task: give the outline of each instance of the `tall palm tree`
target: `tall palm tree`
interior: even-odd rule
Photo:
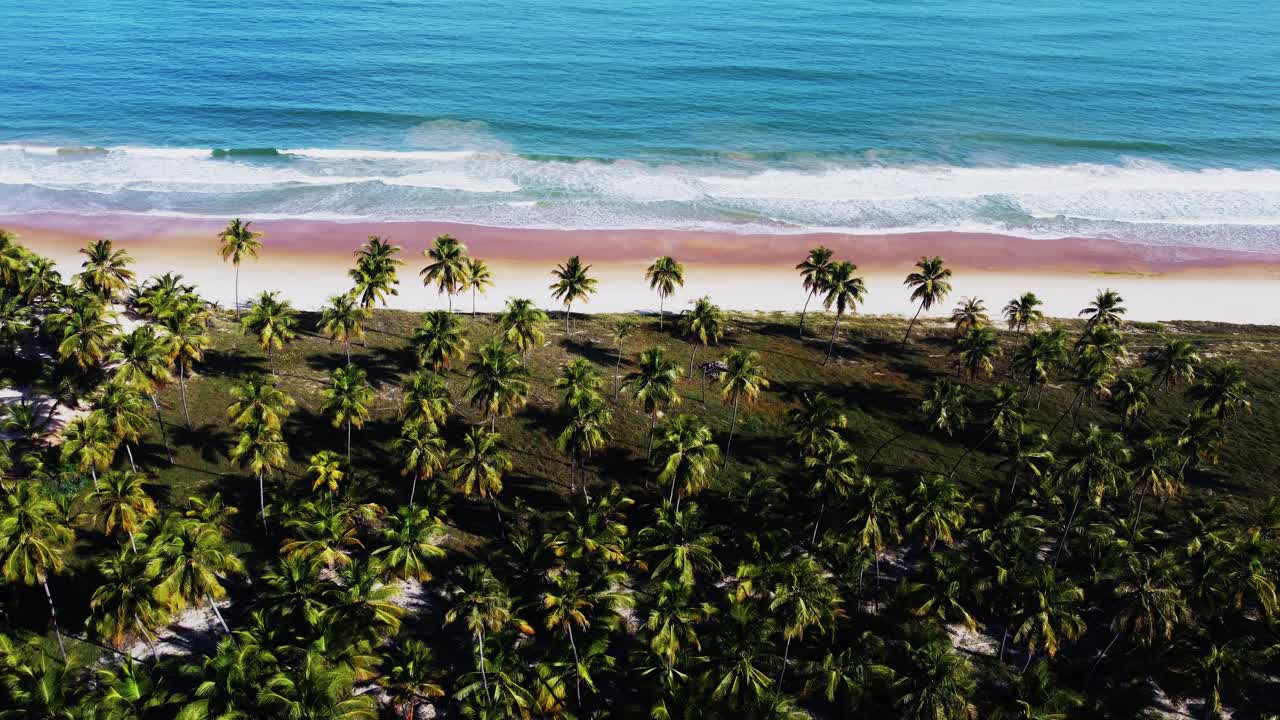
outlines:
[[[73,419],[63,430],[63,442],[60,453],[63,462],[70,464],[82,471],[89,470],[92,479],[97,482],[97,470],[106,470],[110,465],[115,454],[117,443],[102,413],[95,411],[86,416]]]
[[[186,392],[186,381],[196,363],[203,361],[205,350],[212,345],[212,340],[207,332],[205,311],[196,297],[176,304],[168,311],[162,320],[163,334],[163,341],[168,349],[170,362],[177,366],[179,373],[179,382],[185,417],[189,429],[193,429]]]
[[[472,296],[472,316],[474,319],[476,312],[475,307],[476,293],[486,294],[487,288],[492,287],[494,282],[492,273],[485,260],[474,258],[468,258],[466,273],[466,284],[464,289],[470,289]]]
[[[977,622],[970,610],[977,607],[983,587],[983,581],[976,576],[969,560],[958,553],[945,551],[928,554],[923,560],[917,576],[918,580],[909,580],[902,585],[902,595],[912,607],[912,614],[935,622],[940,625],[956,623],[972,631],[976,630]]]
[[[1014,642],[1025,641],[1027,648],[1027,666],[1038,650],[1043,649],[1049,657],[1055,657],[1063,642],[1075,640],[1082,635],[1086,625],[1079,613],[1079,607],[1084,599],[1084,591],[1068,578],[1058,578],[1053,568],[1041,568],[1029,577],[1024,587],[1019,590],[1022,598],[1018,604],[1014,622]]]
[[[739,350],[731,353],[728,357],[726,363],[727,370],[720,376],[723,385],[722,398],[733,403],[733,410],[728,438],[725,447],[725,461],[726,465],[734,433],[740,403],[745,399],[748,405],[754,404],[762,389],[767,389],[770,384],[759,361],[759,352]]]
[[[260,420],[254,420],[240,429],[240,433],[229,452],[230,459],[251,472],[259,482],[260,508],[264,531],[267,532],[267,516],[265,508],[265,478],[286,465],[288,456],[288,449],[280,430]]]
[[[829,363],[841,318],[847,312],[855,312],[857,304],[864,302],[866,294],[866,287],[862,278],[853,274],[857,271],[857,266],[848,261],[839,261],[831,265],[827,272],[823,290],[825,294],[823,300],[824,308],[829,311],[834,306],[836,310],[836,316],[824,364]]]
[[[462,360],[468,344],[463,332],[460,319],[449,312],[436,310],[424,313],[421,326],[413,331],[411,342],[420,364],[438,373],[447,368],[454,359]]]
[[[453,408],[453,403],[447,383],[444,378],[430,371],[418,371],[408,376],[401,388],[400,418],[407,424],[424,423],[441,427],[445,424],[449,415]]]
[[[917,270],[909,274],[903,284],[912,288],[911,301],[919,301],[919,307],[909,324],[903,340],[904,347],[920,313],[943,301],[950,292],[951,288],[950,280],[952,273],[950,269],[945,267],[943,259],[937,255],[931,258],[921,257],[916,264]]]
[[[34,304],[50,300],[62,291],[63,285],[62,276],[53,260],[46,257],[35,255],[27,261],[18,287],[21,297],[29,303]]]
[[[681,403],[681,398],[676,389],[676,385],[681,375],[680,368],[675,362],[667,358],[662,348],[651,348],[642,352],[637,363],[637,369],[627,375],[624,383],[636,399],[640,401],[644,412],[649,415],[651,420],[646,458],[651,458],[658,416],[662,411],[676,407]]]
[[[856,488],[861,478],[858,472],[858,459],[844,439],[827,435],[823,437],[810,447],[802,462],[812,478],[810,492],[820,499],[820,506],[809,543],[810,547],[814,546],[827,504],[833,500],[847,498]]]
[[[551,590],[543,596],[543,606],[546,611],[545,625],[549,630],[563,632],[569,639],[574,659],[574,669],[578,705],[582,706],[581,687],[583,665],[574,635],[574,627],[587,632],[592,626],[595,613],[616,613],[632,605],[632,598],[624,591],[615,588],[608,577],[597,579],[604,582],[603,587],[574,571],[566,571],[556,576]]]
[[[1192,384],[1195,380],[1201,357],[1189,341],[1175,338],[1166,341],[1152,350],[1146,358],[1146,365],[1154,374],[1155,386],[1159,388],[1174,388],[1180,383]]]
[[[500,434],[485,430],[481,427],[473,427],[464,435],[462,446],[451,451],[448,468],[450,478],[460,493],[469,498],[473,496],[492,501],[499,526],[502,522],[497,499],[503,488],[503,475],[512,468],[512,464],[504,448]]]
[[[718,537],[705,527],[697,503],[691,502],[678,510],[666,503],[657,509],[654,523],[641,529],[637,537],[642,553],[647,556],[656,556],[657,560],[652,563],[652,577],[664,583],[664,592],[668,581],[677,583],[679,587],[692,590],[695,586],[698,572],[714,576],[720,570],[721,566],[715,555],[714,549],[720,542]]]
[[[678,510],[677,491],[680,498],[698,494],[707,486],[720,462],[721,453],[718,446],[714,443],[711,430],[692,415],[679,415],[667,423],[657,442],[657,450],[667,453],[657,478],[660,483],[670,482],[670,491],[666,502],[675,502]]]
[[[1250,388],[1244,377],[1243,368],[1236,362],[1226,362],[1207,366],[1204,370],[1200,381],[1188,389],[1188,394],[1191,399],[1201,402],[1200,411],[1221,420],[1226,420],[1242,411],[1251,411]]]
[[[670,256],[663,256],[658,258],[646,269],[645,278],[649,285],[651,290],[656,290],[660,298],[659,321],[659,330],[661,330],[665,314],[664,309],[665,299],[673,294],[677,287],[684,287],[684,269],[683,265]]]
[[[288,300],[278,300],[278,293],[264,291],[254,302],[248,313],[241,321],[246,333],[256,336],[262,349],[266,352],[274,375],[274,350],[283,350],[284,346],[296,338],[297,313]]]
[[[458,569],[455,573],[450,593],[453,602],[445,615],[446,625],[461,621],[474,638],[478,659],[477,665],[480,671],[486,697],[492,699],[485,656],[485,632],[496,633],[513,624],[522,624],[513,616],[512,601],[506,589],[484,564],[473,564]]]
[[[353,694],[354,672],[350,667],[330,665],[323,656],[314,651],[306,651],[297,668],[282,669],[270,678],[260,692],[260,701],[265,707],[275,710],[276,716],[312,720],[374,720],[378,717],[376,701],[370,696]]]
[[[791,642],[796,639],[803,640],[806,631],[812,630],[821,633],[833,624],[840,611],[841,600],[832,580],[832,574],[808,554],[800,556],[786,565],[783,572],[783,578],[775,587],[769,607],[770,612],[778,614],[782,624],[782,634],[785,641],[782,665],[776,686],[781,689],[788,664]]]
[[[870,550],[874,556],[876,586],[875,607],[878,611],[880,580],[880,559],[886,546],[899,540],[901,536],[900,527],[901,500],[897,493],[893,482],[887,479],[875,479],[864,475],[855,492],[855,499],[851,504],[853,510],[847,523],[855,530],[854,541],[856,546],[864,550]]]
[[[344,458],[336,452],[329,450],[323,450],[309,457],[306,475],[313,478],[312,491],[319,491],[322,487],[332,494],[338,491],[346,474],[344,470]]]
[[[224,538],[214,527],[205,523],[173,515],[166,520],[152,546],[154,569],[157,581],[154,587],[155,597],[174,611],[189,606],[199,607],[208,602],[226,634],[231,632],[215,603],[227,596],[223,581],[226,576],[244,573],[244,565],[237,556],[227,548]]]
[[[234,428],[241,429],[259,423],[276,430],[280,430],[289,410],[296,404],[293,398],[279,388],[277,377],[249,373],[230,389],[231,402],[227,409],[227,416]]]
[[[118,444],[124,445],[132,469],[136,470],[131,445],[137,443],[148,426],[145,404],[138,392],[128,385],[112,381],[105,386],[95,402],[97,412],[101,414],[106,425]]]
[[[826,293],[827,277],[834,251],[824,246],[820,245],[809,250],[805,260],[796,265],[796,270],[800,271],[803,288],[806,292],[806,298],[800,318],[798,336],[803,337],[804,322],[809,302],[816,296]]]
[[[1054,463],[1054,455],[1050,447],[1048,434],[1030,424],[1022,423],[1015,432],[1011,433],[1005,440],[1005,460],[1003,464],[1009,468],[1010,482],[1009,497],[1014,497],[1018,482],[1023,472],[1027,473],[1034,479],[1039,480],[1048,475]]]
[[[89,517],[94,525],[100,527],[108,536],[118,527],[127,533],[134,554],[138,553],[135,535],[146,521],[157,514],[156,504],[145,490],[146,477],[134,471],[113,471],[105,473],[86,491],[85,496],[92,510]]]
[[[58,519],[58,507],[45,493],[43,488],[35,482],[19,482],[5,487],[0,500],[0,571],[6,582],[28,586],[39,585],[43,588],[50,610],[50,619],[55,631],[60,653],[65,662],[67,656],[57,618],[57,611],[47,581],[49,574],[59,574],[65,567],[64,554],[74,540],[74,532]]]
[[[239,318],[240,308],[238,293],[240,266],[243,259],[248,258],[257,259],[258,253],[262,248],[261,240],[263,233],[250,230],[251,222],[243,222],[237,218],[230,221],[226,227],[218,234],[221,241],[219,253],[224,261],[230,260],[235,268],[235,292],[234,297],[235,317]]]
[[[1151,647],[1156,640],[1171,641],[1176,627],[1191,622],[1191,611],[1180,587],[1185,581],[1183,570],[1177,559],[1168,553],[1153,557],[1144,557],[1134,553],[1129,553],[1121,569],[1112,580],[1112,593],[1120,604],[1110,626],[1116,633],[1094,663],[1090,671],[1090,678],[1116,642],[1127,633],[1145,647]]]
[[[490,431],[496,430],[496,417],[500,415],[509,416],[526,404],[529,393],[528,371],[513,352],[499,339],[495,338],[481,347],[468,367],[471,377],[468,389],[471,404],[479,408],[490,419]]]
[[[847,418],[836,402],[823,392],[818,392],[811,395],[806,393],[801,396],[801,406],[788,411],[787,419],[789,427],[793,428],[791,442],[803,454],[812,451],[815,447],[829,439],[841,439],[840,431],[847,426]]]
[[[996,331],[992,327],[982,326],[971,326],[962,336],[958,338],[952,352],[956,354],[959,366],[972,381],[981,376],[991,377],[994,369],[993,361],[1003,354]]]
[[[110,356],[108,362],[115,367],[114,381],[147,395],[151,401],[163,442],[171,464],[173,459],[156,393],[158,388],[172,379],[172,365],[167,351],[152,325],[141,325],[123,336],[115,351]]]
[[[1033,292],[1027,292],[1007,303],[1002,310],[1009,329],[1018,332],[1023,332],[1043,321],[1044,313],[1038,309],[1043,303]]]
[[[1123,299],[1118,292],[1108,289],[1098,293],[1094,300],[1078,314],[1083,317],[1087,317],[1086,326],[1087,331],[1099,326],[1104,327],[1115,327],[1121,324],[1122,317],[1126,312],[1126,308],[1122,305]]]
[[[1132,426],[1147,412],[1151,402],[1149,392],[1152,386],[1151,372],[1144,368],[1135,368],[1119,374],[1109,391],[1111,400],[1121,416],[1122,426]]]
[[[975,720],[979,717],[977,708],[971,699],[975,691],[972,664],[947,643],[932,641],[917,647],[909,647],[910,668],[902,675],[903,687],[896,704],[905,713],[901,716],[913,720]]]
[[[964,386],[946,378],[939,378],[931,385],[927,396],[921,404],[921,410],[931,428],[932,428],[950,437],[956,430],[963,429],[968,423],[972,415],[969,405],[969,395]]]
[[[394,447],[401,460],[401,474],[412,478],[411,489],[408,506],[413,509],[417,485],[420,480],[424,481],[444,469],[448,457],[444,440],[439,434],[434,425],[421,422],[407,422],[402,427],[401,434]]]
[[[617,347],[617,356],[615,367],[613,400],[617,401],[620,390],[621,366],[624,349],[624,342],[637,330],[635,320],[626,316],[613,322],[610,327],[611,338]]]
[[[699,342],[704,348],[709,344],[718,344],[724,330],[725,320],[724,314],[720,307],[711,302],[709,296],[703,296],[696,301],[693,308],[681,314],[681,331],[690,344],[691,349],[688,376],[693,377],[693,365]]]
[[[1128,476],[1126,467],[1131,457],[1131,451],[1118,433],[1105,430],[1091,424],[1087,431],[1077,433],[1073,439],[1064,466],[1059,473],[1061,480],[1072,494],[1072,508],[1062,531],[1054,556],[1053,567],[1057,567],[1060,556],[1068,541],[1070,532],[1082,501],[1087,499],[1094,505],[1100,505],[1107,492],[1114,492],[1123,485]]]
[[[905,511],[909,519],[907,525],[909,531],[918,534],[922,544],[932,552],[939,541],[950,544],[964,527],[971,504],[948,477],[936,475],[921,479],[912,492],[911,501]]]
[[[565,426],[556,438],[557,446],[571,457],[571,485],[577,485],[577,475],[591,456],[606,446],[610,436],[609,427],[612,422],[612,414],[604,400],[593,393],[567,406],[567,416]],[[583,496],[589,500],[586,484],[585,471],[581,480]]]
[[[355,252],[356,266],[348,272],[354,283],[352,294],[364,310],[369,311],[377,304],[386,304],[387,297],[398,295],[397,267],[404,263],[394,256],[402,249],[377,236],[369,236],[367,243]]]
[[[569,258],[565,263],[559,265],[552,272],[557,281],[550,286],[553,297],[562,301],[565,306],[565,319],[566,335],[570,334],[569,317],[572,303],[576,300],[587,301],[591,295],[595,293],[598,281],[587,274],[592,266],[582,264],[579,256],[575,255]]]
[[[379,544],[371,554],[383,574],[394,579],[413,580],[424,583],[433,579],[428,563],[445,557],[445,551],[438,543],[444,531],[443,523],[426,508],[414,508],[410,506],[401,508],[389,517],[379,532]]]
[[[448,295],[449,310],[452,314],[452,297],[466,286],[468,263],[467,247],[448,234],[437,237],[433,242],[432,247],[423,253],[431,262],[419,272],[425,285],[435,284],[439,293]]]
[[[392,643],[383,659],[384,677],[389,688],[393,704],[403,709],[404,720],[417,720],[417,708],[420,700],[445,696],[445,691],[440,682],[441,673],[433,656],[431,647],[420,640],[409,638]]]
[[[982,299],[974,297],[964,297],[953,311],[950,320],[955,327],[957,334],[963,335],[974,329],[981,329],[991,324]]]
[[[118,325],[114,321],[114,313],[99,299],[91,295],[81,295],[69,300],[67,307],[50,314],[46,321],[58,341],[58,359],[64,362],[74,361],[81,370],[89,370],[100,365],[113,349],[119,333]]]
[[[370,311],[359,304],[352,294],[330,296],[328,304],[321,308],[320,321],[320,330],[333,342],[339,342],[343,345],[348,366],[350,363],[350,350],[352,338],[363,339],[365,335],[364,326],[370,316]]]
[[[346,425],[346,454],[348,465],[351,461],[352,427],[362,428],[370,416],[370,405],[374,398],[374,392],[367,378],[367,371],[357,366],[349,366],[335,369],[332,373],[330,385],[321,391],[323,402],[321,411],[332,416],[332,423],[335,428]]]
[[[1012,366],[1014,371],[1026,379],[1028,392],[1033,385],[1040,388],[1036,404],[1038,409],[1043,391],[1053,373],[1067,361],[1068,353],[1065,334],[1060,330],[1034,332],[1027,338],[1026,342],[1015,351],[1012,358]]]
[[[547,319],[546,313],[532,305],[532,300],[517,298],[508,301],[506,309],[500,319],[502,337],[520,352],[521,362],[530,350],[544,343],[545,337],[540,327]]]
[[[87,291],[109,302],[121,295],[135,278],[135,274],[126,267],[134,261],[124,250],[116,250],[111,240],[104,239],[94,241],[78,252],[88,258],[81,264],[83,269],[78,277]]]
[[[146,641],[154,658],[158,657],[154,636],[154,629],[164,624],[165,616],[164,609],[155,601],[154,591],[156,567],[148,558],[123,550],[100,560],[98,567],[104,581],[92,594],[89,604],[91,613],[89,620],[97,634],[117,649],[122,649],[128,636],[136,633]]]

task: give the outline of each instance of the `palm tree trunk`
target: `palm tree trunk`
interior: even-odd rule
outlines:
[[[691,342],[691,353],[688,373],[688,377],[692,378],[692,373],[694,361],[696,354],[697,347],[698,347],[696,342]]]
[[[1070,530],[1080,503],[1080,494],[1078,493],[1073,505],[1073,507],[1058,543],[1052,567],[1056,571],[1061,553],[1067,542]]]
[[[817,536],[821,521],[825,508],[826,501],[825,497],[820,505],[820,509],[815,522],[809,545],[811,549],[816,542],[816,536]]]
[[[838,331],[838,327],[842,313],[838,312],[834,323],[827,353],[824,359],[824,366],[828,363],[834,348],[834,342]]]
[[[158,660],[159,657],[157,648],[153,639],[146,629],[136,612],[134,612],[133,617],[140,633],[150,648],[153,660]]]
[[[503,531],[505,537],[505,530],[502,529],[502,518],[500,512],[500,508],[497,502],[496,496],[492,498],[492,502],[495,512],[499,529]]]
[[[998,651],[997,658],[998,661],[1003,662],[1007,645],[1009,634],[1009,623],[1006,623],[1003,630],[1001,640]]]
[[[1015,464],[1013,468],[1012,475],[1011,485],[1008,497],[1013,498],[1019,478],[1019,467]]]
[[[479,662],[482,679],[482,683],[484,687],[486,695],[491,702],[492,698],[487,681],[487,675],[485,658],[484,653],[484,638],[483,627],[477,635],[478,640],[477,644],[479,655]]]
[[[564,317],[565,323],[565,330],[566,336],[570,335],[570,327],[569,323],[570,317],[571,302],[566,303],[566,308]]]
[[[55,630],[55,633],[61,656],[64,662],[67,660],[64,644],[57,618],[56,608],[51,593],[47,584],[47,579],[41,578],[41,584],[45,593],[50,608],[51,620]]]
[[[905,435],[907,431],[903,430],[880,445],[873,453],[868,461],[869,465],[882,450]]]
[[[135,535],[132,530],[127,531],[133,554],[138,556],[138,550],[136,544]]]
[[[614,396],[614,401],[616,402],[618,398],[620,390],[620,383],[619,379],[620,375],[620,367],[622,360],[623,351],[621,342],[619,342],[618,347],[617,359],[615,367],[615,372],[614,383],[615,387]]]
[[[210,594],[206,593],[206,599],[209,603],[219,623],[223,629],[225,634],[231,635],[230,629],[217,606],[217,605],[214,599]]]
[[[726,468],[729,461],[729,455],[733,437],[736,426],[736,417],[738,412],[741,395],[736,395],[732,416],[729,435],[726,444],[723,464],[721,469],[722,471]]]
[[[649,434],[648,447],[646,457],[647,460],[651,458],[655,435],[656,427],[657,412],[655,408],[654,412],[651,416],[651,425]]]
[[[779,692],[782,690],[782,684],[788,664],[789,654],[789,649],[792,639],[791,637],[787,637],[784,649],[784,655],[780,672],[777,684]]]
[[[127,456],[129,460],[132,471],[136,473],[137,471],[130,445],[126,442],[127,443],[123,443],[126,449]]]
[[[351,363],[350,350],[350,341],[344,341],[344,348],[346,356],[346,365],[349,367]]]
[[[269,343],[267,350],[269,363],[269,367],[272,375],[275,376],[277,373],[274,364],[274,352],[273,348]]]
[[[185,416],[187,424],[189,430],[193,430],[193,425],[190,417],[189,408],[186,391],[185,376],[185,363],[179,363],[180,377],[180,387]]]
[[[416,492],[416,485],[418,481],[418,475],[415,473],[412,480],[411,487],[411,492],[409,500],[409,506],[412,511],[414,504],[414,499]]]
[[[452,290],[447,294],[448,302],[448,306],[449,314],[452,314]]]
[[[804,323],[808,305],[815,293],[811,291],[806,297],[806,300],[802,309],[802,312],[800,317],[798,337],[803,338]]]
[[[1027,652],[1027,656],[1026,660],[1022,669],[1022,674],[1026,672],[1034,656],[1034,653],[1030,645],[1028,645]]]
[[[238,285],[240,270],[240,263],[236,261],[235,266],[234,303],[234,317],[238,320],[240,316],[240,311],[238,299]]]
[[[352,428],[352,423],[350,419],[347,421],[346,457],[349,468],[351,466]]]
[[[577,701],[579,707],[582,707],[582,702],[580,686],[581,679],[580,676],[580,661],[572,629],[571,623],[568,627],[568,633],[575,660],[575,678]]]
[[[1121,636],[1122,631],[1117,631],[1115,635],[1108,645],[1104,649],[1092,666],[1086,679],[1086,689],[1087,689],[1096,671],[1107,654]]]
[[[663,326],[664,314],[665,294],[660,292],[659,330],[661,332]]]
[[[472,292],[472,308],[471,315],[474,320],[476,313],[476,289],[473,285]]]
[[[919,315],[922,311],[924,306],[923,301],[910,321],[902,342],[902,346],[904,347],[917,320]]]
[[[1084,390],[1081,388],[1073,399],[1066,410],[1058,419],[1051,428],[1049,432],[1049,436],[1052,437],[1056,431],[1057,428],[1072,410],[1083,395]]]
[[[967,447],[966,448],[960,457],[951,468],[948,474],[948,478],[953,476],[958,467],[961,465],[970,452],[984,444],[991,436],[996,431],[992,427],[975,446]]]
[[[1143,501],[1150,485],[1145,482],[1141,491],[1135,514],[1131,531],[1130,544],[1135,540],[1138,527],[1142,512]]]
[[[259,486],[260,502],[262,523],[263,523],[264,534],[268,533],[267,520],[265,509],[265,492],[263,475],[260,472],[257,477]]]
[[[878,550],[875,550],[875,593],[873,599],[873,612],[878,614],[878,606],[880,593],[881,583],[880,556]]]
[[[677,474],[673,473],[671,486],[669,494],[668,503],[670,503],[674,500],[677,476]]]
[[[158,425],[170,464],[172,465],[174,461],[169,443],[168,442],[166,430],[158,401],[153,391],[150,396],[156,415]]]

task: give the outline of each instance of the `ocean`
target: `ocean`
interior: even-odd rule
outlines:
[[[1070,3],[991,0],[777,0],[604,2],[492,0],[482,3],[388,0],[342,3],[315,0],[229,1],[60,0],[56,3],[0,2],[0,215],[50,212],[353,219],[429,219],[515,227],[712,229],[786,233],[820,230],[883,233],[929,230],[991,231],[1030,237],[1096,236],[1150,243],[1280,251],[1280,4],[1274,0],[1074,0]]]

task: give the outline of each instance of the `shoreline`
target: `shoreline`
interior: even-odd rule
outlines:
[[[945,316],[962,296],[982,297],[994,319],[1007,300],[1029,289],[1042,298],[1047,316],[1072,317],[1101,289],[1114,288],[1123,293],[1131,320],[1197,320],[1280,325],[1280,307],[1258,301],[1280,290],[1280,254],[1181,246],[1158,246],[1095,238],[1033,239],[981,233],[933,232],[884,235],[832,233],[770,234],[659,230],[557,230],[508,228],[419,221],[363,222],[273,219],[253,222],[266,244],[261,259],[241,265],[241,301],[264,290],[279,290],[299,308],[312,309],[348,287],[352,253],[371,235],[380,235],[401,246],[400,294],[387,305],[393,309],[422,310],[447,307],[446,299],[421,285],[416,273],[425,263],[422,252],[436,235],[451,233],[492,266],[496,284],[475,303],[478,310],[497,310],[509,297],[528,297],[549,310],[560,306],[550,296],[551,269],[569,255],[580,254],[599,279],[599,293],[574,313],[656,311],[658,300],[643,281],[643,269],[658,255],[671,254],[686,266],[686,287],[667,300],[666,308],[675,313],[704,293],[730,311],[799,311],[805,300],[794,266],[813,245],[824,244],[858,265],[868,287],[867,301],[857,312],[878,315],[905,315],[915,311],[901,280],[921,255],[942,255],[954,271],[952,295],[926,316]],[[111,238],[137,260],[134,268],[140,278],[168,271],[180,272],[209,298],[230,306],[233,294],[233,271],[216,255],[216,234],[226,223],[215,219],[108,214],[80,215],[49,213],[0,217],[0,226],[18,235],[22,243],[56,260],[65,277],[79,269],[78,249],[94,238]],[[470,295],[455,297],[454,309],[471,309]]]

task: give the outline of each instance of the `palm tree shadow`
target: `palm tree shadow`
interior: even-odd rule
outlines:
[[[578,357],[584,357],[595,364],[612,368],[617,362],[616,350],[607,350],[594,343],[582,341],[573,337],[562,337],[559,344],[569,353]],[[626,358],[624,354],[624,364],[626,364]]]
[[[211,349],[205,353],[203,362],[199,366],[201,373],[207,376],[232,377],[238,377],[248,373],[263,373],[268,372],[265,358],[256,354],[250,355],[239,349],[221,350]]]
[[[211,464],[223,463],[227,461],[228,457],[227,453],[232,441],[231,433],[219,426],[210,423],[197,426],[193,429],[181,424],[170,427],[174,444],[198,449],[203,460]]]

